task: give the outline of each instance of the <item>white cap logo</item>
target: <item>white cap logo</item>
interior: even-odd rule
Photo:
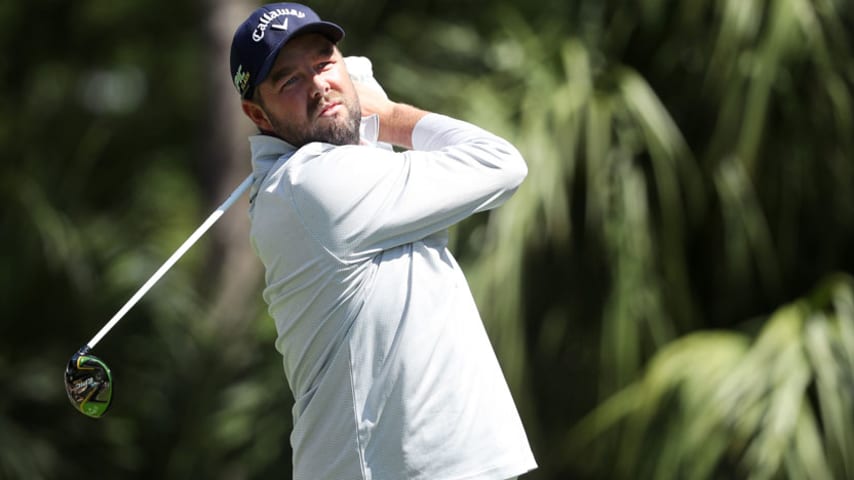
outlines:
[[[270,25],[271,28],[279,30],[287,31],[288,27],[288,20],[287,16],[282,24],[274,24]]]
[[[274,29],[285,31],[288,29],[288,16],[293,16],[301,19],[305,17],[305,13],[295,9],[280,8],[265,13],[260,17],[259,22],[253,32],[252,37],[254,41],[259,42],[264,38],[265,32],[268,26]],[[274,20],[283,15],[285,18],[283,22],[279,24],[269,24]]]

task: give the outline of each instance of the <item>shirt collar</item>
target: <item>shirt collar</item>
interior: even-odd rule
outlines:
[[[249,195],[250,203],[254,203],[255,198],[261,185],[272,167],[276,163],[283,157],[289,158],[297,149],[292,145],[277,137],[264,134],[258,134],[249,137],[251,155],[251,159],[254,179]]]

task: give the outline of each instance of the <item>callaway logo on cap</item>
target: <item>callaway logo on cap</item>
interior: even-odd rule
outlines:
[[[230,61],[232,81],[242,98],[251,99],[255,89],[268,75],[279,51],[287,41],[299,34],[308,33],[320,33],[336,44],[344,37],[344,29],[333,23],[324,21],[312,10],[304,5],[292,3],[276,3],[263,6],[254,11],[237,29],[232,40]]]

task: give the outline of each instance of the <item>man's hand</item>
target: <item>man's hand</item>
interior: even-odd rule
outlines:
[[[419,120],[430,112],[425,111],[409,105],[393,102],[375,89],[368,85],[358,82],[353,82],[360,101],[362,116],[368,116],[374,114],[378,115],[380,127],[378,140],[384,142],[410,149],[412,148],[412,131]]]
[[[391,115],[394,108],[394,103],[385,96],[384,92],[379,91],[374,87],[369,84],[356,81],[354,84],[359,100],[362,116],[369,116],[375,114],[379,115],[381,122],[384,117]]]
[[[390,101],[381,86],[373,76],[372,65],[369,59],[365,57],[345,57],[346,66],[355,86],[361,106],[362,117],[377,114],[379,118],[380,127],[378,141],[388,143],[406,148],[412,148],[411,142],[412,130],[416,124],[427,112],[411,106]]]

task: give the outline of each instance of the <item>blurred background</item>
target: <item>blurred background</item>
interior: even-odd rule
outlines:
[[[854,78],[854,4],[849,0],[503,0],[317,1],[309,6],[347,30],[342,52],[372,58],[376,76],[393,98],[471,121],[514,141],[529,162],[529,179],[503,208],[472,218],[452,230],[453,250],[464,267],[529,433],[540,467],[524,479],[665,478],[854,478]],[[76,412],[67,401],[61,376],[68,361],[250,171],[246,138],[252,131],[229,80],[228,51],[233,30],[258,3],[245,0],[98,0],[0,3],[0,148],[0,239],[2,243],[0,353],[0,479],[154,478],[245,479],[290,478],[291,399],[273,343],[275,331],[261,298],[262,271],[248,244],[247,200],[243,198],[101,343],[95,352],[114,369],[115,393],[112,410],[97,422]]]

